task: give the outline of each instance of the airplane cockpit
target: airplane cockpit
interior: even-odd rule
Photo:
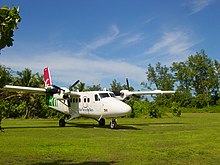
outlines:
[[[100,98],[111,97],[115,97],[114,93],[99,93]]]
[[[111,97],[115,97],[114,93],[108,92],[104,92],[106,93],[99,93],[95,94],[95,101],[100,101],[100,99]]]

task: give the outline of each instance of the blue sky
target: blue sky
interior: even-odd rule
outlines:
[[[19,29],[15,30],[14,37],[15,42],[13,47],[3,49],[0,56],[0,63],[15,70],[22,70],[27,67],[35,72],[43,73],[43,68],[47,66],[50,67],[53,82],[58,85],[68,86],[79,79],[87,85],[99,84],[103,87],[109,88],[113,78],[124,84],[125,78],[129,78],[130,84],[137,89],[141,89],[140,82],[147,81],[145,72],[146,72],[148,63],[154,65],[158,62],[168,66],[175,62],[185,61],[188,56],[205,49],[206,53],[213,59],[220,60],[219,52],[220,52],[220,0],[125,0],[39,0],[35,1],[25,0],[0,0],[0,6],[6,5],[11,7],[13,4],[20,7],[20,14],[23,20],[18,24]]]

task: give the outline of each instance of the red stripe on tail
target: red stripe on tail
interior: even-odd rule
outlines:
[[[44,85],[45,87],[52,86],[52,80],[51,82],[50,72],[48,67],[47,67],[45,68],[44,69]]]

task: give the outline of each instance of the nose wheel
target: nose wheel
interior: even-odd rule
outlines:
[[[110,128],[112,129],[116,128],[117,124],[116,120],[115,119],[112,119],[111,123],[110,121]]]

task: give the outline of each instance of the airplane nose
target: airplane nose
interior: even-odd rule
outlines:
[[[127,104],[123,102],[118,100],[119,99],[111,98],[107,98],[105,99],[104,108],[109,110],[108,112],[108,116],[115,117],[125,116],[126,115],[130,113],[131,111],[131,107]]]
[[[130,113],[132,109],[131,108],[130,106],[125,103],[121,102],[122,103],[121,110],[124,114]]]

